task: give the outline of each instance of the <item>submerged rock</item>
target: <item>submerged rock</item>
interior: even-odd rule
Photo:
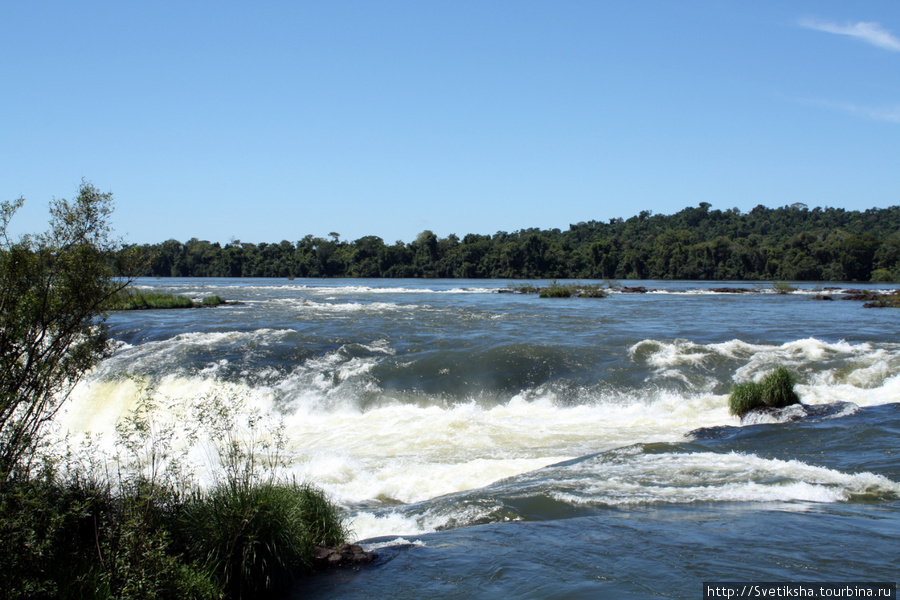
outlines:
[[[748,288],[744,288],[738,287],[739,288],[731,287],[719,287],[717,288],[711,288],[710,291],[717,293],[750,293],[754,291]]]
[[[853,294],[846,295],[841,298],[844,300],[869,301],[879,300],[880,296],[879,294],[869,293],[851,293]]]
[[[648,289],[643,286],[635,286],[631,287],[624,287],[618,289],[622,293],[647,293]]]
[[[805,417],[809,414],[804,404],[796,403],[783,407],[761,407],[752,409],[746,413],[741,418],[741,423],[744,425],[766,423],[779,423],[797,420]]]
[[[354,567],[373,562],[378,555],[373,552],[366,552],[359,544],[343,544],[335,548],[318,546],[314,550],[313,563],[316,570],[323,570],[338,567]]]

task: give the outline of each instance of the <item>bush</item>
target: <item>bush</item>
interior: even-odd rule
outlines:
[[[0,495],[0,534],[5,543],[0,546],[0,597],[7,598],[115,599],[160,598],[213,599],[223,597],[216,583],[200,569],[175,552],[171,540],[171,522],[179,504],[171,490],[143,482],[126,483],[114,492],[108,483],[79,474],[63,479],[51,468],[40,477],[10,481]]]
[[[741,418],[752,410],[763,408],[781,408],[801,402],[793,388],[796,382],[795,375],[784,367],[780,366],[759,382],[740,383],[733,386],[729,400],[730,413]]]
[[[773,283],[773,290],[778,294],[788,294],[793,292],[798,289],[785,282],[777,281]]]

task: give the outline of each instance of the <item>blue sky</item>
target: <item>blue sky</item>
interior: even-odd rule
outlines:
[[[196,237],[213,241],[276,242],[338,232],[346,241],[373,234],[388,242],[411,241],[426,228],[438,234],[492,233],[532,227],[566,229],[570,223],[633,216],[643,209],[667,215],[705,201],[720,209],[793,204],[862,209],[900,204],[900,1],[706,1],[354,0],[253,2],[5,1],[0,8],[0,200],[27,198],[13,230],[43,231],[50,198],[72,198],[83,177],[116,198],[114,227],[128,241],[141,244]]]

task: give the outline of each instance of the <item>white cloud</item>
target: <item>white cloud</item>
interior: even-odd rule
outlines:
[[[856,38],[878,47],[892,51],[900,52],[900,40],[888,31],[882,28],[880,24],[873,22],[859,22],[854,24],[840,25],[809,19],[800,21],[801,26],[812,29],[835,34],[846,35]]]

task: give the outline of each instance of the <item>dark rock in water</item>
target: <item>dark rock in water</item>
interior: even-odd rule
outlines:
[[[867,302],[863,304],[863,308],[881,308],[890,307],[895,308],[900,307],[900,303],[894,300],[881,299],[871,302]]]
[[[618,290],[622,293],[647,293],[648,291],[646,287],[642,286],[636,286],[632,287],[623,287]]]
[[[313,563],[316,570],[323,570],[336,567],[355,567],[373,562],[377,558],[377,554],[373,552],[367,552],[360,546],[356,544],[343,544],[335,548],[317,546],[314,550]]]
[[[709,290],[716,293],[748,293],[754,291],[748,288],[720,287],[716,288],[713,288]]]
[[[828,301],[835,300],[833,296],[829,294],[818,294],[812,297],[813,300],[824,300]]]
[[[741,417],[741,424],[756,424],[766,422],[785,422],[797,420],[808,416],[808,412],[806,406],[801,403],[794,403],[784,407],[761,407],[752,409]]]
[[[740,429],[732,426],[716,426],[714,427],[706,427],[696,429],[688,433],[688,438],[695,440],[707,440],[722,439],[731,436]]]
[[[854,294],[849,294],[842,297],[843,300],[872,301],[879,300],[880,295],[871,293],[852,293]]]

